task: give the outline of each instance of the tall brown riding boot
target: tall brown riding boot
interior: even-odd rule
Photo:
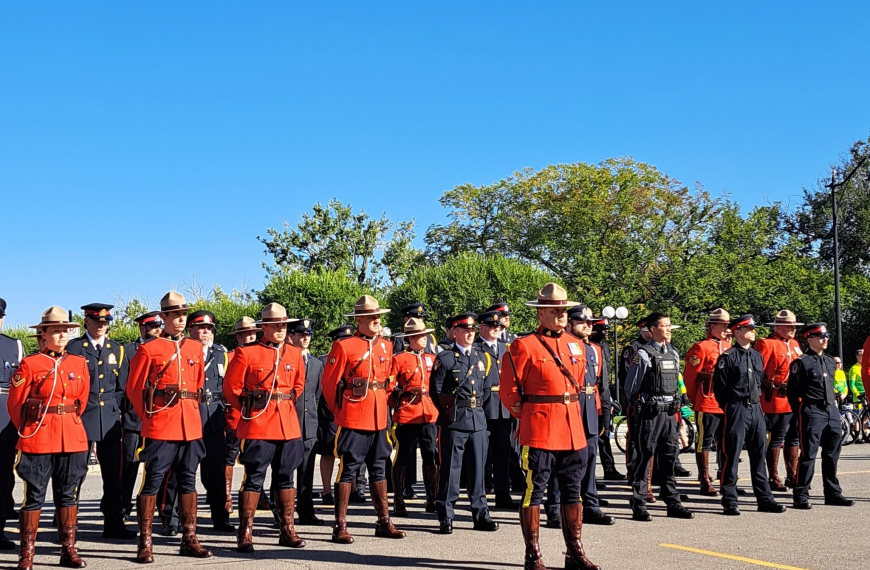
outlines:
[[[404,466],[396,466],[394,465],[392,469],[394,508],[394,516],[403,517],[407,516],[407,510],[404,501],[403,495],[406,467]]]
[[[800,446],[787,446],[785,449],[785,463],[787,475],[784,485],[789,488],[793,488],[797,485],[798,470],[800,455]]]
[[[230,464],[225,467],[226,491],[226,499],[225,508],[228,514],[233,512],[232,488],[234,469]]]
[[[700,452],[696,452],[696,462],[699,472],[700,494],[704,496],[709,496],[713,497],[718,496],[718,493],[712,484],[712,479],[709,474],[709,452],[705,451]]]
[[[351,491],[352,483],[335,483],[334,487],[335,507],[335,523],[333,531],[332,541],[343,544],[350,544],[354,542],[353,538],[349,533],[347,527],[347,512],[349,496]]]
[[[139,540],[136,561],[142,563],[153,563],[152,526],[156,502],[156,495],[139,495],[137,498],[137,517],[139,532]]]
[[[87,566],[86,562],[82,560],[77,551],[75,544],[76,525],[77,513],[77,506],[63,507],[58,508],[58,534],[61,545],[60,565],[69,568],[83,568]]]
[[[435,498],[437,493],[438,475],[438,465],[433,465],[427,466],[423,465],[423,477],[426,494],[426,504],[425,511],[428,513],[435,513]]]
[[[296,533],[294,523],[294,516],[296,495],[297,491],[294,487],[290,489],[282,489],[277,491],[277,497],[279,513],[279,517],[281,521],[279,545],[294,548],[301,548],[306,546],[306,542],[299,537]]]
[[[567,549],[565,563],[565,570],[601,570],[600,566],[596,565],[588,559],[581,541],[582,531],[582,504],[574,504],[572,505],[561,505],[560,509],[562,532]]]
[[[404,538],[405,533],[396,529],[389,517],[389,507],[387,493],[387,483],[385,479],[371,484],[371,493],[377,517],[375,536],[397,539]],[[397,492],[402,493],[401,488]]]
[[[240,522],[237,533],[237,551],[247,553],[254,551],[252,532],[252,528],[258,504],[260,493],[245,491],[239,493],[239,516]]]
[[[781,492],[786,492],[787,488],[783,483],[778,474],[778,465],[782,449],[781,447],[768,447],[766,456],[769,479],[769,484],[772,491]]]
[[[652,490],[652,479],[654,462],[654,458],[651,458],[649,462],[649,467],[647,473],[647,490],[646,503],[654,503],[657,501],[655,496]]]
[[[212,556],[212,552],[200,545],[196,532],[197,516],[197,493],[179,494],[179,507],[182,530],[182,537],[180,549],[180,555],[201,558],[207,558]]]
[[[525,545],[525,551],[524,570],[547,570],[543,563],[539,543],[540,509],[540,505],[528,507],[521,507],[519,512],[521,527]]]
[[[19,561],[17,568],[19,570],[32,570],[35,551],[35,542],[37,534],[41,510],[29,510],[19,509],[20,546]]]

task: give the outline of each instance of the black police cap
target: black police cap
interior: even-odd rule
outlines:
[[[584,312],[589,309],[587,305],[578,305],[568,309],[567,314],[568,318],[572,320],[580,320],[587,321],[591,320],[589,316]]]
[[[400,311],[403,317],[426,317],[429,315],[426,311],[424,303],[417,302],[405,306],[400,309]]]
[[[467,312],[454,315],[452,318],[452,327],[469,328],[476,328],[478,315],[472,312]]]
[[[109,311],[115,307],[111,304],[99,303],[93,303],[82,306],[81,308],[84,312],[85,316],[96,320],[108,322],[114,320]]]
[[[216,327],[216,317],[211,311],[205,310],[199,310],[189,314],[187,321],[188,328],[195,325],[208,325],[212,327]]]
[[[294,333],[302,333],[313,334],[313,320],[308,318],[304,318],[289,324],[289,332]]]
[[[354,327],[350,325],[341,325],[328,333],[329,338],[334,341],[336,340],[353,336],[354,332]]]
[[[491,327],[500,326],[499,320],[503,314],[499,311],[487,311],[479,315],[478,320],[479,324],[489,326]]]
[[[502,300],[498,300],[485,310],[487,312],[494,311],[498,311],[504,316],[508,316],[511,314],[508,303]]]
[[[4,299],[0,298],[0,317],[4,317],[6,314],[7,303]]]
[[[803,338],[806,338],[810,336],[820,335],[824,335],[828,334],[827,325],[825,322],[818,322],[807,325],[802,329],[801,333]]]
[[[161,311],[152,311],[140,315],[135,318],[134,321],[141,325],[153,323],[158,324],[162,324],[162,320],[160,317]]]
[[[729,324],[729,328],[734,332],[737,328],[746,327],[750,327],[754,329],[756,328],[756,324],[754,320],[754,315],[750,314],[745,314],[731,320]]]

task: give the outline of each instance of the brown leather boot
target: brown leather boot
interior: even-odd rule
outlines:
[[[294,523],[295,502],[297,490],[294,488],[289,489],[282,489],[277,491],[277,497],[279,517],[281,521],[279,545],[294,548],[301,548],[306,546],[306,542],[299,537],[296,533]]]
[[[649,466],[647,473],[647,490],[646,503],[653,503],[658,502],[652,490],[652,479],[653,471],[654,459],[650,459]]]
[[[335,512],[335,523],[333,531],[332,541],[341,544],[350,544],[354,542],[353,538],[349,533],[347,527],[347,512],[349,496],[351,491],[352,483],[335,483],[334,488]]]
[[[136,561],[142,563],[153,563],[152,526],[156,502],[156,495],[139,495],[137,498],[137,517],[139,532],[139,540]]]
[[[582,504],[575,504],[571,505],[561,505],[560,510],[563,537],[567,548],[565,563],[565,570],[601,570],[600,566],[594,564],[588,559],[581,541],[582,531]]]
[[[245,553],[249,553],[254,551],[252,532],[252,527],[256,512],[260,494],[255,492],[242,491],[239,495],[239,516],[240,522],[237,533],[237,551]]]
[[[17,568],[19,570],[32,570],[35,551],[35,542],[37,534],[41,510],[29,510],[19,509],[20,546],[19,561]]]
[[[781,447],[768,447],[766,456],[769,479],[769,484],[772,491],[781,492],[786,492],[787,488],[783,483],[778,474],[778,465],[782,449]]]
[[[520,522],[525,545],[525,551],[524,570],[547,570],[543,563],[539,543],[540,511],[540,505],[529,507],[521,507],[519,510]]]
[[[709,474],[709,452],[705,451],[700,452],[696,452],[696,463],[699,471],[700,493],[701,495],[714,497],[718,496],[718,491],[712,486],[712,479]]]
[[[797,483],[798,470],[800,455],[800,446],[787,446],[785,449],[785,463],[787,475],[784,485],[788,488],[794,488]]]
[[[427,466],[423,465],[423,475],[424,485],[426,492],[426,504],[425,511],[428,513],[435,513],[435,498],[437,493],[438,477],[438,465],[433,465]]]
[[[406,467],[404,466],[393,466],[392,471],[394,506],[394,516],[403,517],[407,516],[407,510],[404,501],[403,495]]]
[[[86,562],[79,556],[75,544],[76,525],[77,515],[77,506],[63,507],[58,508],[58,534],[61,545],[60,565],[69,568],[83,568],[87,566]]]
[[[230,464],[225,467],[226,491],[226,499],[225,508],[227,512],[231,514],[233,511],[232,488],[234,469]]]
[[[212,552],[200,545],[196,532],[197,516],[197,493],[179,494],[179,507],[182,530],[182,537],[180,549],[180,555],[201,558],[207,558],[212,556]]]
[[[405,533],[396,529],[389,517],[389,507],[387,493],[387,483],[385,479],[371,484],[371,492],[372,498],[378,519],[376,525],[375,536],[397,539],[404,538]],[[400,487],[397,492],[401,494],[402,490]]]

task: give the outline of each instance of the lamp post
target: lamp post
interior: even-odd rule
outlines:
[[[619,363],[618,336],[618,323],[625,320],[629,316],[629,311],[625,306],[621,306],[615,309],[608,305],[602,311],[602,316],[609,319],[614,320],[614,324],[613,328],[614,334],[614,347],[613,351],[614,357],[614,364],[613,369],[614,383],[616,390],[616,400],[620,401],[620,395],[618,369]]]

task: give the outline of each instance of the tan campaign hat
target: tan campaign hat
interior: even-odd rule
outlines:
[[[28,328],[40,329],[51,326],[56,326],[81,327],[78,323],[69,321],[69,313],[64,309],[58,306],[52,306],[45,310],[41,316],[41,323],[34,325],[32,325]]]
[[[783,309],[777,313],[774,322],[766,323],[766,325],[781,326],[801,326],[805,324],[796,321],[796,317],[794,313],[786,309]]]
[[[281,305],[277,303],[269,303],[261,310],[261,319],[255,322],[255,325],[272,324],[287,323],[294,322],[299,319],[288,318],[286,309]]]
[[[555,283],[548,283],[541,288],[535,301],[530,301],[525,303],[526,306],[541,307],[571,307],[579,305],[581,303],[567,300],[567,291],[562,287]]]
[[[431,328],[427,328],[423,320],[422,319],[411,317],[404,325],[403,333],[394,334],[393,337],[404,337],[415,336],[429,333],[435,330]]]
[[[173,291],[168,291],[163,297],[160,302],[160,310],[164,313],[171,311],[182,310],[186,310],[188,307],[185,297],[180,293]]]
[[[377,299],[369,295],[363,295],[355,302],[353,313],[343,315],[349,317],[368,316],[384,314],[391,311],[388,309],[381,309]]]
[[[246,316],[244,316],[237,320],[234,326],[232,333],[236,334],[252,332],[257,332],[260,330],[257,326],[254,318]]]
[[[730,314],[724,308],[718,308],[709,313],[705,324],[729,324],[731,320]]]

